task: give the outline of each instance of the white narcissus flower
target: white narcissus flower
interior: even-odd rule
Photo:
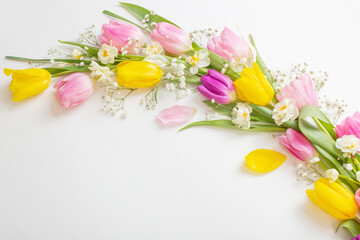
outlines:
[[[149,56],[152,55],[160,55],[164,53],[163,46],[162,48],[161,44],[155,41],[149,41],[151,42],[147,43],[145,50],[145,54]]]
[[[296,101],[292,99],[283,99],[282,101],[276,104],[272,112],[272,117],[277,125],[280,125],[287,121],[291,120],[295,120],[299,115],[299,112],[297,107],[296,106]]]
[[[339,172],[335,169],[328,169],[325,173],[325,177],[329,179],[330,180],[330,184],[331,183],[337,180],[339,175]]]
[[[115,58],[118,54],[118,49],[115,47],[111,45],[108,45],[104,43],[101,47],[98,53],[98,57],[101,63],[103,64],[114,63]]]
[[[235,126],[244,129],[249,129],[251,124],[250,123],[251,118],[250,117],[250,113],[252,112],[252,108],[247,104],[241,103],[239,103],[233,108],[232,113],[232,124],[233,122]]]
[[[110,76],[114,74],[113,73],[108,67],[101,67],[97,62],[93,61],[92,61],[90,65],[89,69],[91,72],[91,77],[98,81],[103,83],[110,82],[111,82]]]
[[[343,152],[343,153],[347,155],[350,154],[354,155],[355,154],[360,150],[360,139],[359,139],[354,135],[345,135],[336,140],[335,146]]]
[[[353,170],[353,168],[352,164],[348,163],[344,163],[343,166],[346,170],[351,171]]]
[[[72,52],[72,58],[76,60],[80,60],[83,56],[83,52],[82,52],[79,50],[75,48],[74,48]]]
[[[208,56],[209,54],[207,50],[202,49],[202,50],[195,52],[193,56],[191,56],[187,57],[186,61],[191,64],[191,66],[189,70],[192,74],[197,74],[198,72],[198,68],[205,67],[207,67],[210,63],[210,59]]]
[[[151,55],[146,57],[145,56],[144,61],[146,61],[152,63],[160,67],[161,68],[165,67],[165,66],[169,65],[170,62],[163,56],[159,55]]]

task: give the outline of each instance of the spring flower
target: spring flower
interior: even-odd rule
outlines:
[[[233,108],[232,113],[232,124],[233,122],[235,126],[244,129],[249,129],[250,127],[250,122],[251,118],[250,117],[250,113],[252,112],[252,108],[247,104],[241,103],[239,103]]]
[[[260,68],[255,61],[252,68],[246,68],[241,72],[241,76],[234,83],[238,97],[243,101],[252,103],[257,105],[264,106],[270,103],[274,95],[274,91],[272,87],[265,77]]]
[[[292,99],[283,99],[281,102],[276,104],[272,112],[272,117],[277,125],[280,125],[290,120],[295,120],[299,115],[299,111],[296,106],[296,101]]]
[[[98,53],[98,57],[101,63],[104,64],[114,63],[115,58],[118,54],[118,50],[116,47],[109,45],[108,45],[104,43],[101,47]]]
[[[207,74],[201,77],[201,81],[202,85],[198,86],[198,89],[201,94],[209,100],[213,100],[220,104],[228,104],[236,99],[236,95],[235,88],[232,80],[226,76],[220,73],[215,70],[210,69]]]
[[[355,193],[355,200],[359,208],[360,206],[360,189],[358,189]],[[356,175],[360,175],[360,172],[357,172]]]
[[[170,64],[170,63],[164,56],[160,55],[150,55],[146,57],[145,56],[144,61],[149,62],[155,64],[161,68],[162,68]]]
[[[267,149],[258,149],[251,152],[247,155],[245,157],[245,162],[248,167],[253,170],[257,172],[264,173],[269,172],[274,170],[283,164],[287,157],[279,152]]]
[[[317,95],[310,76],[308,74],[304,74],[306,75],[301,76],[290,84],[281,89],[279,94],[277,94],[277,98],[280,102],[281,101],[286,98],[288,99],[292,99],[296,100],[296,107],[300,110],[303,106],[307,105],[311,105],[318,106],[318,100]]]
[[[51,74],[47,71],[43,69],[35,68],[28,69],[22,70],[16,70],[4,68],[4,72],[6,76],[12,75],[12,80],[9,88],[13,93],[13,101],[17,102],[29,97],[36,95],[42,92],[49,87],[51,79]]]
[[[133,25],[126,22],[120,22],[111,20],[108,24],[103,24],[102,29],[102,33],[99,37],[102,44],[112,45],[116,47],[120,52],[125,54],[124,51],[131,53],[136,53],[135,49],[143,44],[144,40],[144,35],[141,29],[138,28]]]
[[[189,70],[192,74],[197,74],[198,72],[198,68],[205,67],[207,67],[210,63],[210,59],[208,56],[209,54],[207,50],[202,49],[202,50],[195,52],[193,56],[191,56],[187,57],[186,61],[191,64],[191,66]]]
[[[325,171],[325,176],[328,180],[329,178],[330,183],[334,182],[338,179],[339,173],[336,169],[329,169]]]
[[[101,67],[97,62],[93,61],[92,61],[90,65],[89,69],[91,72],[91,77],[98,81],[104,83],[112,81],[110,77],[114,74],[113,73],[108,67]]]
[[[223,30],[220,35],[213,38],[209,41],[207,46],[208,50],[209,50],[230,61],[234,61],[239,64],[240,63],[244,64],[249,67],[251,67],[252,63],[256,61],[256,52],[252,45],[246,41],[242,38],[236,35],[236,34],[226,27]]]
[[[72,52],[72,58],[76,60],[80,60],[83,56],[83,52],[82,52],[79,50],[75,48],[74,48]]]
[[[343,166],[346,170],[351,171],[353,170],[353,165],[350,163],[344,163]]]
[[[321,178],[315,182],[314,186],[314,190],[307,190],[306,192],[308,196],[311,200],[325,211],[332,216],[341,220],[351,219],[354,218],[357,212],[358,208],[353,196],[346,188],[339,184],[335,182],[331,182],[327,179]]]
[[[357,236],[351,239],[352,240],[360,240],[360,235],[357,235]]]
[[[160,43],[166,52],[168,52],[172,54],[179,55],[183,54],[191,50],[192,48],[191,41],[187,33],[183,30],[169,23],[163,22],[158,22],[160,23],[156,24],[156,28],[152,31],[150,35],[152,40]]]
[[[88,76],[87,74],[83,73],[73,73],[57,82],[54,86],[56,90],[55,96],[64,108],[70,108],[78,105],[88,99],[92,94],[94,90],[94,86],[93,79]]]
[[[360,138],[360,113],[358,112],[354,112],[356,113],[352,116],[347,117],[345,120],[343,120],[341,124],[337,125],[335,131],[338,137],[340,138],[345,135],[354,135],[358,138]]]
[[[152,55],[160,55],[164,53],[163,46],[162,48],[161,44],[155,41],[150,41],[150,42],[146,44],[145,53],[145,54],[149,56]]]
[[[290,128],[286,130],[286,134],[281,136],[278,138],[281,144],[285,146],[294,156],[303,161],[312,161],[310,160],[314,159],[316,163],[318,160],[318,153],[308,139],[301,133]]]
[[[345,135],[336,140],[335,146],[339,149],[346,155],[351,154],[353,155],[357,153],[360,149],[360,139],[353,135]]]
[[[119,85],[130,88],[139,88],[152,87],[159,83],[162,77],[163,73],[161,69],[156,65],[152,63],[144,61],[124,61],[117,65],[117,75],[116,77]]]
[[[192,118],[195,114],[196,113],[196,109],[192,107],[186,106],[175,105],[175,106],[163,110],[158,114],[157,118],[163,125],[167,126],[171,126],[180,125],[186,122]]]

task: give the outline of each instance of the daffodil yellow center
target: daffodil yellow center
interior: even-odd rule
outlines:
[[[109,52],[106,50],[104,50],[103,55],[103,57],[108,57],[109,56]]]
[[[278,110],[282,111],[285,110],[287,107],[287,105],[285,105],[280,109]]]
[[[190,62],[192,65],[196,65],[198,63],[199,59],[199,55],[198,54],[194,54],[191,58]]]

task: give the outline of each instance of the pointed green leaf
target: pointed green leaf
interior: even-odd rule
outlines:
[[[360,226],[359,222],[354,219],[349,219],[351,220],[345,220],[341,222],[338,226],[336,231],[337,231],[341,228],[346,228],[351,233],[353,237],[358,237],[356,236],[360,235]]]

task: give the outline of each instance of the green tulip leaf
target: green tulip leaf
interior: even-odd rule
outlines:
[[[360,235],[360,223],[354,219],[351,219],[343,221],[338,225],[336,232],[337,231],[341,228],[345,228],[351,233],[353,237]]]
[[[232,115],[232,111],[235,106],[236,106],[236,103],[232,103],[225,105],[219,104],[214,102],[214,103],[209,100],[205,100],[204,103],[206,103],[210,108],[219,113],[225,116],[227,116],[231,117]]]
[[[71,73],[76,72],[85,72],[89,71],[88,66],[68,66],[70,67],[52,68],[42,68],[48,71],[52,76],[52,77],[56,77],[57,76]]]
[[[148,32],[150,31],[133,22],[127,19],[116,14],[106,10],[104,10],[103,13],[107,15],[121,20],[129,23],[143,30],[144,31]]]
[[[267,124],[252,124],[250,128],[248,129],[244,129],[237,127],[233,124],[231,120],[221,119],[221,120],[201,121],[192,123],[179,130],[180,131],[184,130],[191,127],[200,126],[212,126],[225,128],[237,130],[252,132],[282,132],[286,131],[286,129],[278,126],[277,125]]]
[[[137,5],[129,3],[119,2],[120,5],[124,8],[130,13],[134,16],[141,21],[142,20],[145,18],[145,15],[149,15],[150,22],[155,22],[157,23],[162,22],[166,22],[171,24],[180,28],[179,26],[172,22],[156,14],[154,15],[150,15],[150,11],[147,9]]]
[[[98,55],[99,48],[84,44],[68,41],[63,41],[59,40],[60,43],[74,46],[77,46],[83,49],[88,53],[89,57],[97,57]]]

